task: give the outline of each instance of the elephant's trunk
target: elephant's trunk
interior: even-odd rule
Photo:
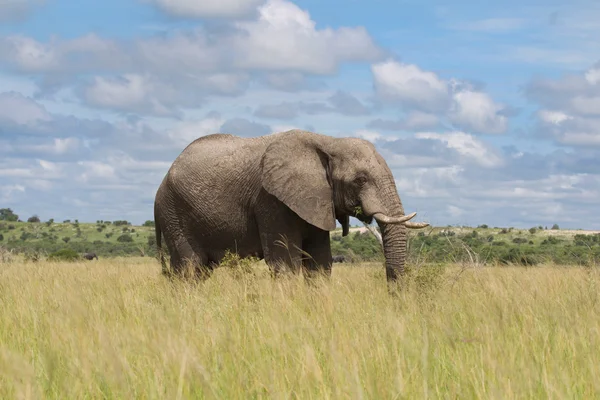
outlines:
[[[378,199],[385,210],[385,214],[381,212],[377,212],[372,215],[377,222],[381,230],[382,235],[382,243],[385,259],[386,274],[388,282],[394,282],[404,273],[407,254],[407,230],[410,228],[421,228],[430,225],[426,223],[409,222],[416,214],[405,215],[402,203],[398,194],[394,181],[391,179],[380,186],[380,191],[378,194]]]

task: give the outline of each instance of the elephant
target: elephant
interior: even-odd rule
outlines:
[[[336,228],[336,219],[342,226],[342,236],[348,235],[351,216],[369,225],[375,219],[381,230],[387,282],[395,282],[405,271],[407,230],[428,227],[428,223],[410,221],[417,213],[405,214],[390,168],[371,142],[356,137],[333,137],[309,131],[294,129],[249,139],[227,133],[216,133],[198,138],[186,146],[172,164],[157,189],[154,205],[156,242],[163,273],[168,276],[180,275],[189,265],[196,276],[206,279],[230,250],[242,258],[251,256],[264,259],[274,277],[287,270],[297,273],[301,270],[307,280],[320,274],[326,277],[331,275],[332,258],[329,232]],[[164,239],[170,256],[170,266],[165,264],[161,235]]]
[[[95,257],[97,261],[98,259],[97,254],[93,252],[91,253],[84,253],[82,257],[88,260],[93,260]]]
[[[332,257],[332,262],[335,263],[342,263],[346,262],[346,259],[344,255],[336,255]]]

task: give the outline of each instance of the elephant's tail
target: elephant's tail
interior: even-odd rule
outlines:
[[[167,272],[167,268],[163,250],[162,247],[162,233],[158,219],[155,213],[155,225],[156,243],[158,252],[158,256],[161,263],[162,271],[163,273]]]

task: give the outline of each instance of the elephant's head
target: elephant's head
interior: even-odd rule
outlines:
[[[293,130],[281,134],[278,139],[268,146],[262,160],[262,183],[265,190],[276,197],[307,222],[321,229],[330,231],[334,229],[336,219],[342,224],[344,236],[348,233],[349,217],[352,216],[364,222],[371,223],[373,218],[377,221],[382,231],[383,245],[386,262],[386,273],[388,281],[393,281],[404,272],[407,238],[407,228],[423,228],[430,224],[409,222],[417,213],[406,216],[395,185],[394,178],[386,162],[371,143],[365,140],[356,138],[336,138],[303,131]]]

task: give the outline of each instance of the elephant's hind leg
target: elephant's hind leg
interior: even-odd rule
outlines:
[[[204,280],[211,276],[212,270],[212,266],[209,265],[207,256],[202,252],[194,250],[187,240],[180,238],[175,244],[173,253],[170,261],[171,271],[167,271],[165,275],[181,277],[193,277],[197,279]]]

